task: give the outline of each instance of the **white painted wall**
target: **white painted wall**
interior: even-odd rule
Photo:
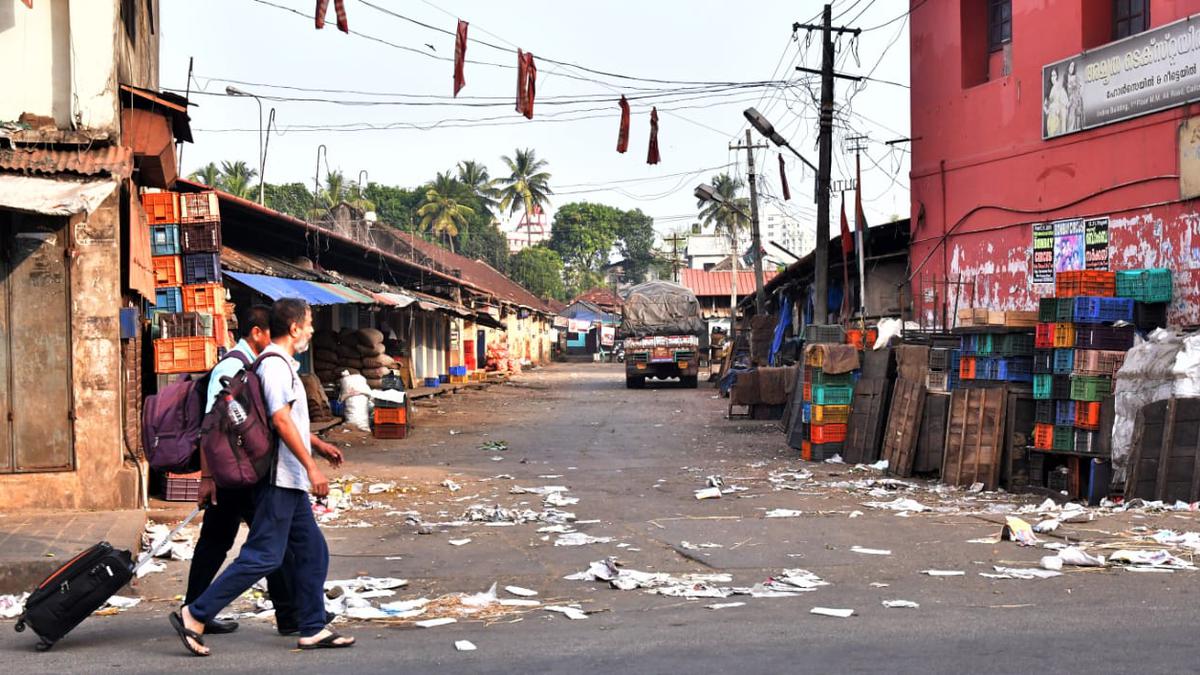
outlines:
[[[119,19],[119,3],[115,0],[37,0],[31,10],[20,0],[0,0],[0,96],[0,120],[15,120],[24,112],[52,116],[60,129],[77,128],[104,130],[114,134],[118,131],[118,117],[116,69],[116,47],[118,39],[124,39]]]

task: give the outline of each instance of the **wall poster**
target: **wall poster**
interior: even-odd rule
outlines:
[[[1089,270],[1107,271],[1109,266],[1109,217],[1063,219],[1047,223],[1035,223],[1032,227],[1032,247],[1031,284],[1054,284],[1057,273],[1066,271]]]

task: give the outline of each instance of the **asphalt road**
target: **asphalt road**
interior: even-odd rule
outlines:
[[[1197,573],[1137,574],[1119,570],[1074,570],[1047,580],[991,580],[978,576],[993,566],[1035,563],[1045,550],[967,541],[998,533],[1001,517],[987,512],[987,503],[1010,501],[1006,496],[986,496],[971,504],[964,493],[910,495],[928,504],[968,502],[968,514],[921,514],[906,518],[861,505],[872,498],[827,484],[870,476],[841,466],[797,462],[772,423],[724,420],[725,403],[708,388],[625,390],[620,366],[587,365],[558,366],[526,375],[518,383],[460,395],[421,410],[413,436],[403,442],[366,442],[357,434],[335,431],[330,439],[349,445],[346,473],[367,481],[394,480],[407,490],[384,497],[389,509],[419,511],[426,521],[453,520],[469,503],[538,504],[535,495],[509,495],[510,486],[566,485],[581,503],[568,507],[582,520],[599,519],[578,529],[614,542],[557,548],[532,526],[445,528],[426,536],[385,509],[344,514],[336,523],[359,518],[373,527],[327,529],[334,579],[366,574],[410,579],[398,599],[485,590],[494,581],[537,589],[545,601],[574,602],[593,614],[576,622],[541,610],[429,629],[350,622],[339,627],[361,640],[354,649],[300,654],[265,621],[248,620],[236,635],[210,637],[214,657],[187,657],[165,621],[187,568],[180,562],[138,584],[143,604],[117,616],[92,618],[46,655],[33,652],[33,637],[0,627],[0,652],[5,672],[166,672],[171,671],[545,673],[585,672],[662,673],[896,672],[901,673],[1173,673],[1197,671]],[[617,591],[597,582],[568,581],[561,578],[611,554],[632,569],[669,572],[727,572],[746,587],[786,568],[803,567],[832,584],[794,598],[686,599]],[[1081,525],[1067,537],[1109,537],[1137,526],[1200,530],[1194,514],[1121,515]],[[770,489],[767,471],[808,467],[824,485],[797,491]],[[749,489],[717,500],[696,500],[692,494],[710,474]],[[848,620],[811,615],[816,606],[856,610]],[[934,578],[919,573],[926,568],[964,570],[962,577]],[[800,518],[764,519],[766,509],[800,509]],[[882,599],[916,600],[920,609],[884,609]],[[854,545],[891,550],[888,556],[862,555],[848,550]],[[507,452],[483,452],[481,442],[504,439]],[[478,651],[456,652],[455,640],[471,640]],[[706,604],[743,601],[742,607],[712,610]],[[681,542],[720,544],[720,548],[686,549]],[[440,484],[448,477],[462,487],[453,494]],[[472,543],[454,548],[447,540],[467,537]]]

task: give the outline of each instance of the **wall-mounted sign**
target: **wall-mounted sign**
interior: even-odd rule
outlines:
[[[1046,223],[1037,223],[1032,226],[1033,234],[1031,280],[1032,284],[1054,284],[1057,272],[1083,270],[1107,270],[1109,266],[1109,219],[1105,217],[1083,219],[1079,218],[1067,219]]]
[[[1043,138],[1047,139],[1171,108],[1200,98],[1200,31],[1198,27],[1200,14],[1081,53],[1043,67]]]

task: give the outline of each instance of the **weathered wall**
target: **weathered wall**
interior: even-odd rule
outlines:
[[[1108,216],[1110,220],[1110,270],[1165,266],[1175,271],[1175,296],[1170,320],[1185,324],[1200,323],[1200,304],[1196,300],[1200,258],[1197,205],[1179,199],[1177,132],[1181,121],[1197,113],[1193,104],[1046,141],[1042,140],[1041,67],[1097,44],[1084,8],[1091,10],[1105,3],[1013,3],[1011,75],[964,87],[960,2],[923,3],[911,15],[912,136],[913,140],[911,268],[915,308],[928,324],[941,314],[924,293],[947,279],[967,282],[958,306],[973,304],[999,309],[1034,309],[1042,290],[1029,283],[1033,223],[1076,217]],[[1159,26],[1200,11],[1200,1],[1151,1],[1152,26]],[[944,299],[953,308],[954,292]]]
[[[0,475],[0,510],[17,510],[34,507],[46,509],[96,509],[137,508],[138,472],[124,463],[121,406],[121,370],[118,311],[121,304],[119,254],[119,190],[89,217],[74,217],[70,223],[71,248],[69,253],[72,353],[66,356],[72,360],[75,471]]]

